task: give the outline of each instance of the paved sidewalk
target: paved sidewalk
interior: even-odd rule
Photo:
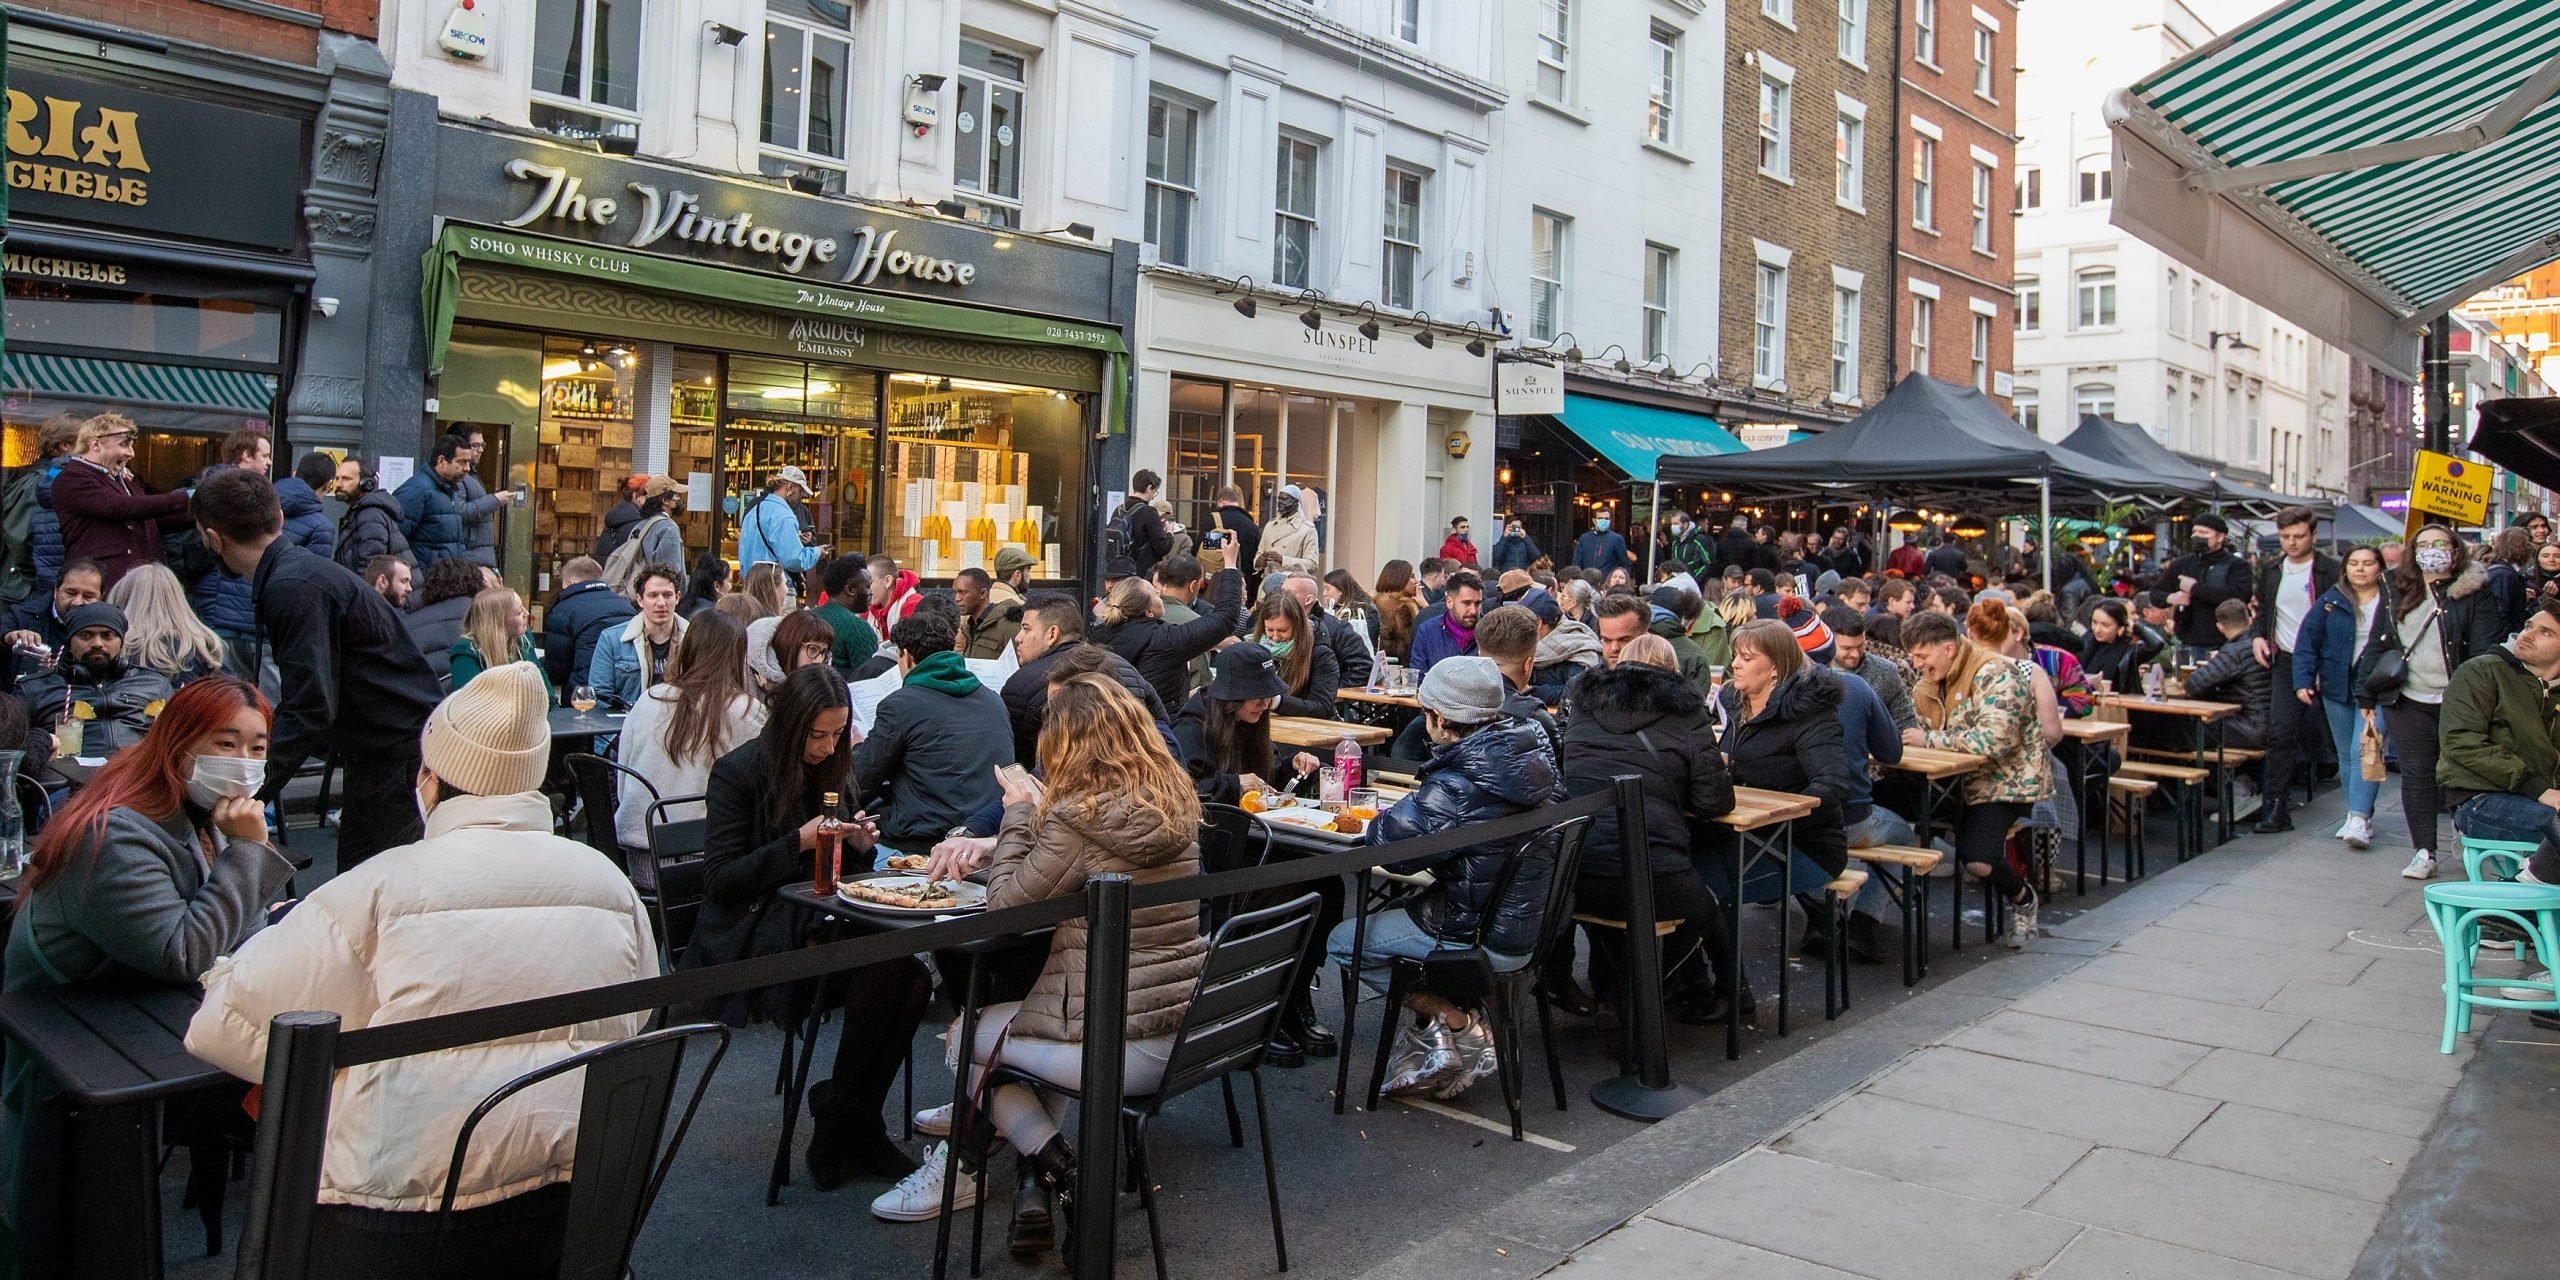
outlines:
[[[2069,923],[2038,949],[2091,952],[2082,964],[1910,1055],[1569,1256],[1567,1273],[1936,1280],[1952,1276],[2204,1280],[2348,1276],[2455,1085],[2471,1046],[2448,1058],[2436,1051],[2442,961],[2420,907],[2420,885],[2397,876],[2406,850],[2348,851],[2305,821],[2294,836],[2245,839],[2167,874],[2158,886],[2183,902],[2116,902]]]

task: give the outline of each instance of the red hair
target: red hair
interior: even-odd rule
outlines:
[[[109,811],[125,807],[157,820],[178,811],[185,795],[190,759],[197,745],[224,726],[240,709],[254,707],[263,719],[271,718],[271,709],[256,687],[235,676],[220,673],[192,681],[169,699],[151,729],[138,742],[116,755],[49,820],[35,843],[22,889],[36,890],[76,860],[93,856],[103,838]]]

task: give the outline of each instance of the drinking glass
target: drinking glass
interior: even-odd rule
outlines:
[[[1346,806],[1348,813],[1364,822],[1374,820],[1380,809],[1381,796],[1376,788],[1360,787],[1350,789],[1346,795]]]
[[[581,714],[591,711],[597,703],[596,694],[591,687],[582,684],[573,687],[570,697],[570,705]]]
[[[1345,778],[1342,768],[1326,764],[1319,769],[1320,784],[1319,797],[1320,803],[1328,807],[1340,807],[1345,801]]]

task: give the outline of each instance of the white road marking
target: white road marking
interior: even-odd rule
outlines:
[[[1397,1098],[1391,1100],[1402,1105],[1434,1114],[1498,1134],[1507,1139],[1511,1133],[1507,1121],[1498,1122],[1458,1110],[1433,1100],[1413,1098]],[[1523,1140],[1527,1143],[1561,1153],[1573,1153],[1578,1149],[1573,1145],[1523,1129]]]

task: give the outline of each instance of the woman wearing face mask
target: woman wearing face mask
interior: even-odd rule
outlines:
[[[2341,580],[2326,591],[2303,621],[2294,652],[2294,681],[2300,700],[2324,713],[2335,747],[2347,798],[2348,815],[2335,835],[2351,848],[2361,850],[2369,847],[2373,834],[2372,820],[2379,784],[2363,779],[2358,743],[2361,720],[2354,709],[2352,671],[2374,634],[2383,596],[2384,568],[2377,548],[2357,545],[2345,553]],[[2546,556],[2560,549],[2545,547]]]
[[[1269,651],[1288,690],[1280,696],[1274,714],[1319,719],[1333,719],[1340,682],[1337,661],[1329,647],[1310,638],[1307,617],[1293,594],[1285,592],[1266,594],[1251,611],[1248,639]]]
[[[169,699],[151,733],[115,757],[50,820],[33,846],[6,948],[6,990],[16,992],[120,980],[190,985],[265,923],[265,910],[284,890],[295,869],[270,846],[261,804],[249,798],[263,782],[270,710],[253,685],[219,673],[193,682]],[[35,1170],[20,1176],[31,1114],[60,1102],[52,1077],[23,1052],[16,1052],[0,1073],[11,1220],[21,1222]]]
[[[2400,766],[2403,805],[2415,853],[2402,874],[2418,881],[2434,877],[2440,800],[2436,782],[2440,710],[2453,671],[2470,658],[2496,648],[2506,637],[2482,567],[2471,562],[2465,547],[2449,528],[2432,523],[2419,529],[2399,567],[2391,573],[2387,603],[2351,676],[2360,708],[2377,709]],[[2405,678],[2396,688],[2373,689],[2370,679],[2382,653],[2401,652]]]
[[[1284,761],[1275,756],[1269,718],[1289,690],[1269,649],[1244,641],[1221,650],[1212,658],[1212,681],[1184,702],[1172,726],[1186,766],[1204,803],[1239,804],[1244,796],[1270,786],[1303,793],[1322,762],[1310,752],[1297,751]]]

